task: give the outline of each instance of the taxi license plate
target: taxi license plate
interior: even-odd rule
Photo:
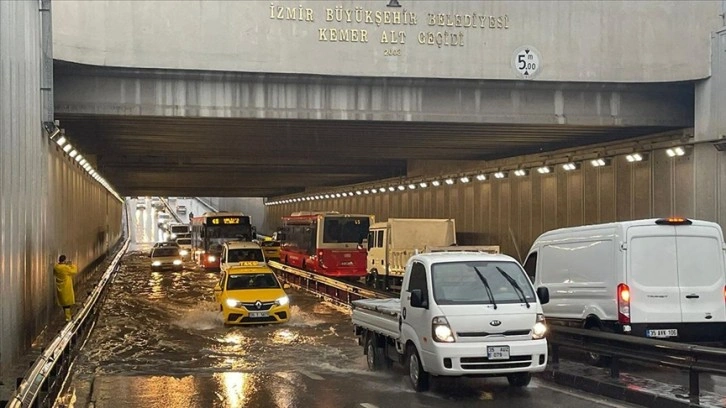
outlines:
[[[267,317],[269,313],[265,312],[250,312],[249,315],[250,318],[260,318]]]
[[[487,346],[487,356],[489,360],[508,360],[510,357],[510,346]]]
[[[655,330],[647,330],[646,335],[648,337],[656,338],[660,338],[677,337],[678,335],[678,330],[676,329],[659,329]]]

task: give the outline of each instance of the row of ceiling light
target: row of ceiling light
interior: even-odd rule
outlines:
[[[124,202],[120,196],[102,176],[96,171],[88,160],[82,156],[78,149],[74,147],[66,137],[63,131],[54,124],[49,124],[45,126],[51,140],[55,142],[62,150],[92,177],[120,201]]]
[[[453,185],[457,183],[465,184],[474,181],[486,181],[489,177],[486,172],[476,174],[446,177],[446,178],[417,181],[404,181],[397,185],[390,185],[375,187],[358,188],[351,190],[326,193],[318,193],[265,202],[267,206],[319,200],[378,194],[386,193],[401,192],[409,190],[424,189],[430,187],[438,187],[442,185]],[[683,156],[687,153],[685,148],[679,146],[666,149],[665,154],[671,158]],[[625,156],[626,160],[631,163],[641,162],[647,158],[647,153],[632,153]],[[611,158],[596,158],[589,161],[591,167],[603,167],[611,164]],[[580,162],[570,162],[559,165],[563,170],[568,172],[579,169],[583,163]],[[553,173],[555,168],[547,165],[534,168],[536,172],[543,175]],[[530,169],[519,168],[511,171],[517,177],[522,177],[530,174]],[[503,179],[508,177],[509,173],[505,171],[497,171],[489,175],[495,179]]]

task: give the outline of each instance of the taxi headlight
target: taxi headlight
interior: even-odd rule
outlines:
[[[283,306],[289,304],[289,300],[288,296],[285,296],[281,297],[276,300],[275,301],[275,305],[279,306]]]
[[[547,332],[547,328],[544,316],[541,314],[537,314],[537,320],[532,329],[532,339],[543,339]]]
[[[161,262],[159,261],[153,261],[151,265],[154,266],[161,266]]]
[[[207,257],[207,261],[210,262],[214,262],[216,261],[216,257],[214,255],[210,255]]]
[[[180,253],[181,256],[186,256],[190,253],[186,250],[181,250]]]
[[[449,343],[456,342],[454,338],[453,333],[446,318],[442,316],[438,316],[433,318],[432,323],[433,339],[438,342],[445,342]]]
[[[239,302],[235,299],[231,299],[231,298],[226,300],[226,303],[228,307],[237,307],[237,306]]]
[[[182,265],[182,261],[177,259],[178,260],[174,260],[173,263],[173,265],[179,266],[177,265]]]

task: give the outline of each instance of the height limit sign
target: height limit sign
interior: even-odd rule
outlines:
[[[528,46],[523,46],[516,50],[513,56],[512,65],[516,73],[523,79],[532,79],[537,76],[541,70],[541,57],[538,51],[534,47]]]

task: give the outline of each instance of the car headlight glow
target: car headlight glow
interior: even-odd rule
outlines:
[[[226,303],[228,307],[237,307],[237,306],[239,302],[235,299],[232,299],[230,298],[226,300]]]
[[[442,316],[433,317],[432,324],[433,339],[438,342],[445,342],[450,343],[455,342],[454,336],[452,331],[446,318]]]
[[[161,266],[161,262],[159,261],[153,261],[152,264],[152,266]]]
[[[210,262],[214,262],[216,261],[216,257],[214,255],[210,255],[207,257],[207,261]]]
[[[281,297],[276,300],[275,299],[275,304],[279,306],[283,306],[289,304],[289,298],[288,296],[285,296]]]
[[[547,332],[547,328],[544,316],[541,314],[537,314],[537,320],[532,329],[532,339],[543,339]]]
[[[178,260],[174,260],[173,263],[174,265],[179,266],[177,265],[182,265],[182,261],[177,259]]]
[[[186,250],[181,250],[180,253],[181,256],[186,256],[190,253]]]

